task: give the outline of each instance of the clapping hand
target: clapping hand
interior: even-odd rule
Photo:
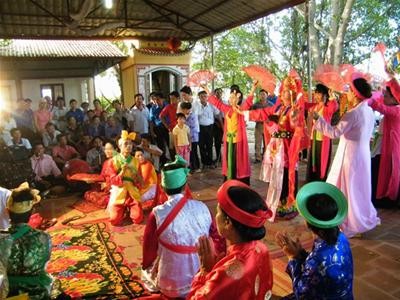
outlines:
[[[285,232],[278,232],[275,237],[275,239],[276,243],[280,246],[288,258],[291,259],[298,257],[299,255],[303,250],[303,248],[298,238],[294,240]]]
[[[197,248],[200,261],[201,270],[205,271],[206,272],[210,272],[214,266],[217,261],[217,257],[213,246],[210,240],[207,236],[201,236],[198,241]]]

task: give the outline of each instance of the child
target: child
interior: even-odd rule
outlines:
[[[189,127],[185,124],[186,120],[186,116],[182,113],[178,113],[177,116],[177,124],[173,129],[172,133],[173,133],[175,149],[176,153],[183,157],[187,162],[190,160],[191,143],[189,142],[191,139],[190,131]]]
[[[192,112],[192,104],[189,102],[181,102],[181,111],[186,117],[186,125],[190,128],[191,141],[190,139],[191,144],[190,161],[190,168],[192,173],[200,171],[200,162],[197,149],[198,147],[200,127],[199,126],[198,116]]]

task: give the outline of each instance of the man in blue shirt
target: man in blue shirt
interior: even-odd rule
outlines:
[[[74,117],[78,124],[82,124],[84,120],[84,114],[82,110],[78,108],[78,103],[76,99],[71,99],[69,103],[70,103],[70,110],[67,112],[66,117],[67,121],[71,116]]]

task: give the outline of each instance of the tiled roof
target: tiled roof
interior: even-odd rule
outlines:
[[[12,40],[10,44],[5,46],[0,46],[0,57],[18,57],[41,58],[39,57],[54,58],[78,57],[85,58],[103,58],[125,57],[126,55],[121,52],[116,46],[109,41],[91,40]]]
[[[179,49],[175,51],[173,51],[167,48],[159,48],[151,47],[147,47],[145,48],[135,48],[135,50],[141,53],[148,55],[157,56],[155,55],[162,56],[180,56],[185,54],[191,51],[192,48],[184,49]]]

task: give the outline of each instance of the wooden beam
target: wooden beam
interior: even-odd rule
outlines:
[[[209,12],[210,11],[215,9],[223,4],[224,4],[230,1],[224,0],[217,2],[210,7],[207,7],[206,9],[199,13],[189,18],[187,17],[186,16],[187,20],[182,23],[181,22],[181,26],[183,26],[188,23],[191,22],[192,22],[199,17]]]

